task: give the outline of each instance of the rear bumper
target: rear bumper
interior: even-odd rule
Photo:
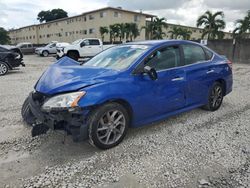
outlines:
[[[28,98],[30,109],[31,111],[38,123],[41,123],[49,127],[50,129],[55,130],[63,130],[72,135],[74,141],[79,141],[88,139],[88,127],[86,123],[85,124],[85,119],[83,110],[79,109],[72,112],[66,111],[67,110],[63,111],[52,112],[48,113],[41,110],[41,106],[33,99],[33,93],[30,93],[29,97]]]

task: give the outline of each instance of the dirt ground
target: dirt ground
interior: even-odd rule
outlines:
[[[23,58],[27,66],[11,72],[5,76],[0,77],[0,187],[191,187],[238,187],[245,188],[250,187],[250,64],[234,64],[233,68],[234,76],[234,83],[233,92],[224,98],[224,102],[221,108],[215,112],[210,112],[198,109],[172,117],[162,122],[137,129],[131,129],[123,142],[118,146],[109,150],[103,151],[93,147],[87,142],[73,143],[70,136],[66,137],[65,143],[63,144],[64,135],[60,132],[50,131],[48,134],[33,138],[29,135],[32,129],[23,123],[20,113],[21,107],[23,102],[44,70],[55,61],[55,57],[40,57],[33,55],[28,55]]]

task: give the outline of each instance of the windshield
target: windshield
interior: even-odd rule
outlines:
[[[72,45],[78,44],[81,40],[82,42],[82,39],[79,39],[77,40],[73,42],[72,41]]]
[[[122,46],[118,46],[110,48],[97,55],[84,64],[83,66],[91,66],[111,69],[120,70],[124,69],[128,67],[141,55],[149,48],[149,46],[143,45],[124,45]]]

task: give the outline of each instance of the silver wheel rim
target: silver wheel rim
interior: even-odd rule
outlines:
[[[44,51],[43,54],[46,58],[48,56],[48,52],[46,51]]]
[[[109,145],[116,143],[121,137],[123,134],[125,130],[126,122],[124,114],[120,111],[118,110],[112,110],[114,111],[109,111],[104,114],[100,119],[98,123],[97,131],[97,135],[98,139],[102,144]]]
[[[7,68],[6,65],[2,64],[0,64],[0,75],[2,75],[6,73],[7,72]]]
[[[215,86],[212,91],[211,97],[210,99],[210,103],[213,108],[218,108],[216,107],[220,106],[221,103],[223,98],[222,88],[219,86]]]

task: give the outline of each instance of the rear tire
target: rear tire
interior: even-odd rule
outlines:
[[[219,109],[223,101],[224,94],[222,93],[224,93],[223,89],[223,85],[221,83],[217,82],[215,82],[212,86],[209,92],[208,101],[208,102],[204,107],[203,105],[203,109],[210,111],[215,111]]]
[[[0,62],[0,76],[2,76],[8,73],[9,69],[8,65],[4,62]]]
[[[21,110],[21,114],[23,119],[28,125],[32,126],[35,122],[36,119],[35,118],[30,109],[28,98],[29,97],[27,97],[24,102]]]
[[[67,56],[76,61],[78,61],[79,57],[79,54],[78,53],[74,51],[69,51],[71,52],[68,52]]]
[[[129,126],[130,118],[126,109],[121,105],[119,103],[111,102],[112,103],[107,103],[97,108],[91,112],[91,114],[88,119],[89,131],[89,139],[91,144],[101,149],[108,149],[117,146],[124,138],[127,132]]]

